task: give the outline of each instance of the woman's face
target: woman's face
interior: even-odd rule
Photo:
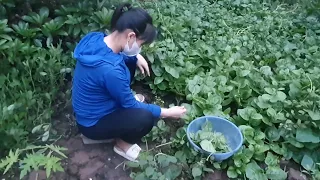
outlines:
[[[134,56],[138,55],[141,51],[141,47],[143,43],[143,41],[142,41],[137,38],[136,39],[136,35],[133,31],[129,31],[129,32],[123,34],[124,38],[123,37],[122,47],[122,51],[125,55],[130,56]]]

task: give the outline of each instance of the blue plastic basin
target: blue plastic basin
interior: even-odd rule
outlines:
[[[231,122],[225,119],[219,117],[213,116],[204,116],[198,118],[194,120],[188,125],[187,130],[187,137],[190,143],[196,151],[207,155],[211,155],[211,158],[216,161],[222,161],[227,159],[236,153],[241,147],[243,143],[243,136],[240,129],[237,126]],[[200,130],[201,130],[201,126],[206,122],[206,120],[210,121],[212,123],[213,127],[213,131],[219,132],[223,134],[226,138],[228,144],[232,151],[224,153],[215,153],[209,152],[204,150],[193,142],[189,134],[191,133],[195,133]]]

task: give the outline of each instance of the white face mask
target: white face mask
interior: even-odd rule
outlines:
[[[123,53],[127,56],[134,56],[138,55],[141,51],[141,47],[139,47],[136,41],[137,40],[135,40],[130,50],[128,42],[127,40],[127,43],[124,48]]]

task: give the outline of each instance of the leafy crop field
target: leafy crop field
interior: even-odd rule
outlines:
[[[149,61],[153,73],[151,78],[143,78],[137,73],[137,79],[151,87],[153,93],[158,95],[173,94],[176,100],[175,104],[183,104],[189,110],[182,123],[161,120],[143,140],[148,150],[142,154],[140,163],[125,163],[132,169],[131,178],[139,180],[148,179],[201,179],[207,174],[219,169],[225,170],[229,179],[276,180],[288,179],[287,169],[280,166],[280,161],[291,161],[301,165],[301,171],[311,179],[320,179],[320,154],[320,65],[320,2],[316,0],[279,1],[271,0],[160,0],[156,1],[134,1],[135,5],[144,7],[151,13],[160,32],[157,42],[143,49],[143,53]],[[31,1],[0,0],[0,138],[1,142],[0,153],[1,161],[0,168],[5,174],[19,165],[21,178],[36,167],[44,167],[48,174],[62,170],[60,162],[65,148],[52,145],[59,136],[50,123],[52,115],[59,112],[70,101],[70,91],[67,84],[71,81],[74,62],[72,52],[76,43],[82,36],[91,31],[103,31],[108,29],[114,6],[117,1],[83,1],[74,3],[45,0],[41,2]],[[214,115],[224,117],[238,125],[243,133],[245,141],[240,151],[228,160],[221,162],[212,161],[191,149],[186,136],[186,126],[194,119],[204,115]],[[160,144],[149,149],[147,144]]]

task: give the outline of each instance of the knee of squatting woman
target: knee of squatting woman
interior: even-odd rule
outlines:
[[[159,118],[180,118],[187,110],[183,107],[177,106],[170,108],[162,108],[154,104],[148,104],[141,102],[134,97],[130,87],[131,82],[137,66],[144,74],[150,75],[147,61],[140,54],[141,46],[149,44],[155,40],[157,33],[155,28],[152,23],[152,18],[146,11],[140,8],[134,8],[129,4],[123,4],[116,9],[112,17],[111,23],[112,31],[109,35],[101,32],[91,32],[81,39],[74,51],[74,58],[77,60],[73,79],[72,96],[72,103],[79,131],[85,136],[94,140],[115,139],[114,151],[128,160],[135,161],[138,157],[141,149],[136,143],[144,136],[151,131],[153,126]]]

